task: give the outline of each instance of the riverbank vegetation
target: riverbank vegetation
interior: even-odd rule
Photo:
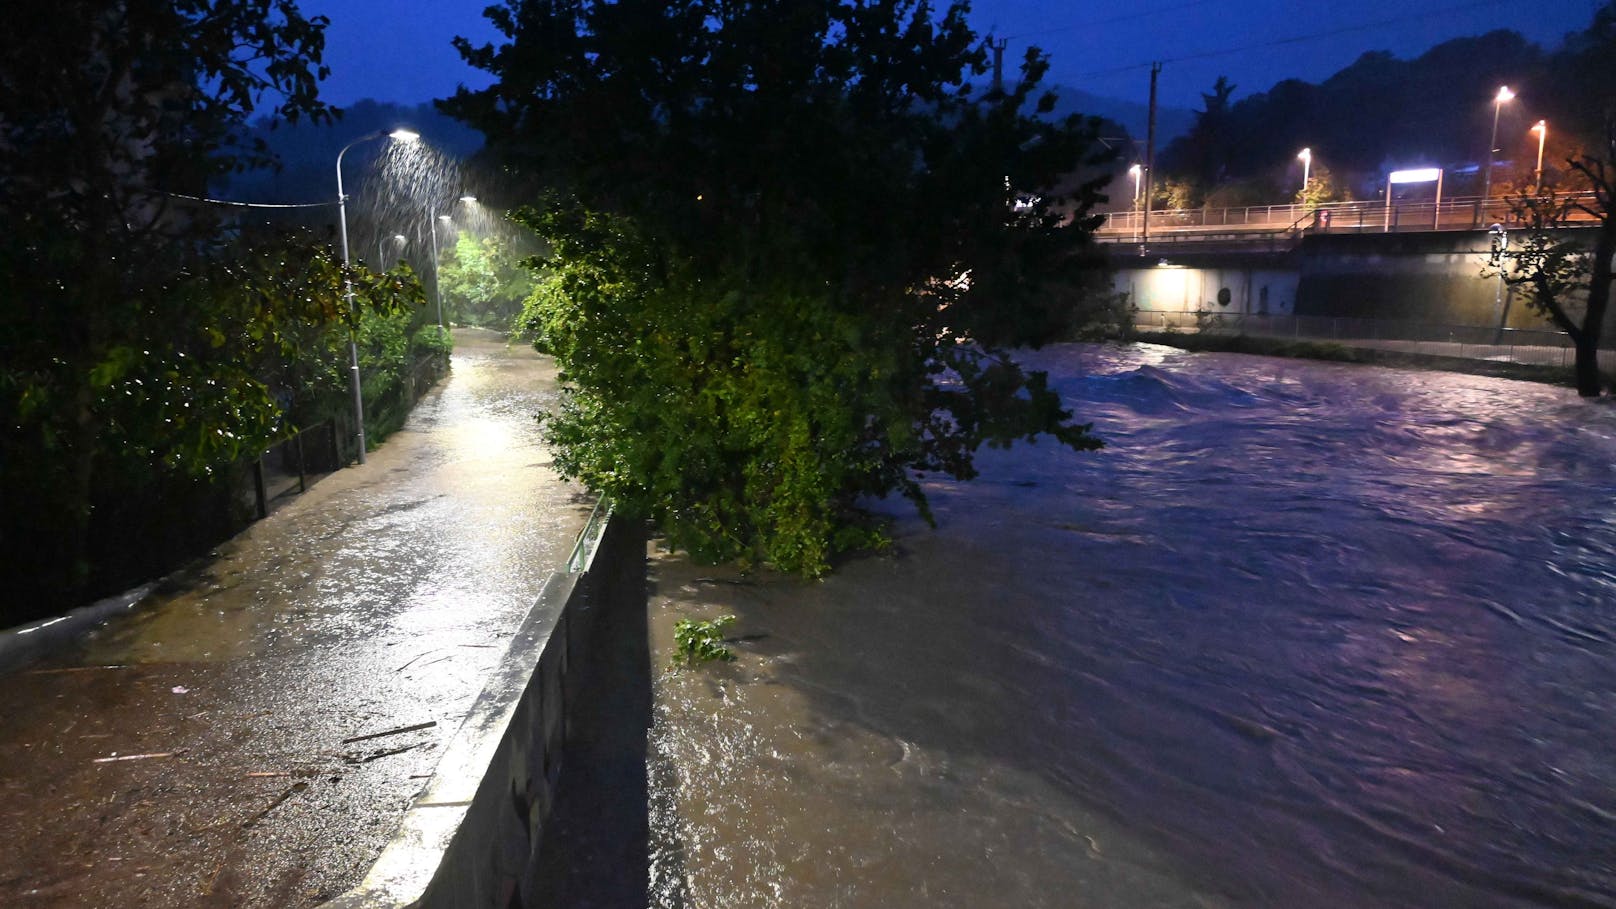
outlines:
[[[1104,281],[1089,214],[1104,181],[1070,177],[1102,159],[1093,121],[1039,119],[1054,103],[1038,89],[1047,61],[1032,49],[1000,88],[991,84],[987,45],[968,28],[964,4],[851,2],[659,4],[637,0],[567,5],[513,0],[488,12],[506,44],[456,43],[468,62],[495,77],[493,86],[459,92],[444,108],[486,133],[491,157],[526,197],[516,216],[549,243],[548,273],[522,317],[559,363],[568,394],[544,423],[560,470],[658,524],[671,543],[702,559],[764,562],[809,576],[825,572],[839,551],[882,544],[882,534],[856,507],[860,497],[901,493],[927,512],[914,470],[970,479],[977,449],[1045,435],[1080,451],[1101,444],[1066,411],[1041,374],[1023,371],[1006,351],[1071,333],[1077,300]]]
[[[245,138],[248,115],[270,113],[287,120],[330,120],[334,112],[318,100],[324,20],[302,16],[293,4],[218,0],[114,5],[68,0],[47,10],[36,5],[16,11],[0,34],[0,215],[0,279],[7,299],[0,316],[0,557],[6,590],[0,601],[0,626],[59,611],[157,574],[232,531],[242,509],[231,496],[246,464],[300,427],[348,411],[347,340],[357,331],[375,404],[386,402],[422,302],[420,284],[406,267],[384,274],[343,267],[326,234],[267,228],[241,217],[241,210],[198,204],[213,177],[269,164],[262,145]]]

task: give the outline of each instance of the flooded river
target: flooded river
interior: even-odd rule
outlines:
[[[1351,907],[1408,906],[1616,906],[1616,410],[1549,387],[1476,377],[1133,347],[1063,346],[1031,356],[1110,446],[1085,456],[1042,445],[985,453],[976,482],[927,481],[940,526],[930,531],[894,503],[898,540],[893,553],[854,560],[821,584],[702,568],[665,554],[652,560],[651,627],[656,695],[650,754],[652,902],[662,906]],[[697,671],[664,673],[675,618],[735,613],[738,662]]]

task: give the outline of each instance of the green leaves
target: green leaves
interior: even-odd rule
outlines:
[[[515,217],[548,242],[547,274],[525,303],[520,330],[556,356],[569,394],[544,423],[560,471],[658,523],[673,544],[701,559],[764,562],[812,577],[827,571],[839,553],[885,542],[860,503],[898,491],[926,509],[913,469],[970,477],[976,449],[1046,433],[1079,450],[1098,446],[1039,377],[1023,373],[1001,347],[1041,344],[1072,330],[1081,300],[1104,276],[1086,228],[1099,185],[1067,178],[1093,155],[1093,123],[1034,119],[1044,59],[1033,50],[1011,90],[989,94],[965,85],[985,73],[987,56],[956,3],[939,13],[921,2],[692,2],[671,6],[639,0],[569,4],[517,0],[491,14],[510,44],[461,52],[501,80],[483,92],[462,91],[447,107],[482,128],[514,184],[543,187]]]
[[[687,668],[701,663],[717,661],[732,661],[736,659],[734,651],[724,643],[723,632],[736,621],[735,615],[725,615],[712,620],[681,619],[676,622],[674,633],[675,650],[671,668],[682,666]]]

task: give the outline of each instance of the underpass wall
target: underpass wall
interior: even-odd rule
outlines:
[[[1529,329],[1553,328],[1548,322],[1531,311],[1516,292],[1495,276],[1483,276],[1494,238],[1487,231],[1443,231],[1439,232],[1338,235],[1316,233],[1305,238],[1300,248],[1297,314],[1303,316],[1384,319],[1464,326]]]
[[[1293,313],[1297,296],[1298,273],[1283,264],[1221,263],[1182,257],[1169,259],[1151,259],[1149,265],[1129,264],[1118,268],[1113,278],[1115,290],[1126,294],[1141,313],[1214,312],[1247,315],[1281,315]]]

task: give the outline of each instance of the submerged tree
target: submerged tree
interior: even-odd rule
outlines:
[[[1101,274],[1089,235],[1099,183],[1056,188],[1092,154],[1093,121],[1034,119],[1054,101],[1034,94],[1047,62],[1030,50],[1013,89],[983,92],[965,82],[986,72],[986,49],[966,24],[963,2],[937,13],[925,2],[514,0],[488,13],[510,42],[497,47],[457,42],[467,60],[498,78],[488,90],[461,91],[445,108],[483,130],[506,171],[549,193],[517,215],[550,243],[552,274],[534,295],[525,320],[557,356],[569,394],[547,424],[561,470],[659,522],[672,543],[706,559],[765,560],[785,569],[817,575],[838,551],[881,542],[856,509],[859,497],[901,491],[926,510],[913,470],[970,478],[977,448],[1047,434],[1079,450],[1100,444],[1064,410],[1042,374],[1023,372],[1005,352],[1007,346],[1039,344],[1070,329],[1076,297]]]

